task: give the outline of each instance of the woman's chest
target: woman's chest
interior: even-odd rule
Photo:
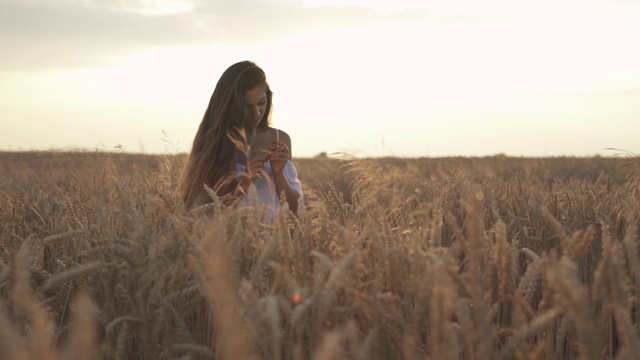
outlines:
[[[247,162],[256,157],[260,157],[264,158],[270,153],[270,149],[273,145],[274,140],[270,130],[258,133],[256,133],[251,140],[248,145],[248,151],[244,153],[239,154],[238,164],[239,163],[246,166]]]

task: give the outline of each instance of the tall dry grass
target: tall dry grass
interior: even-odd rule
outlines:
[[[296,162],[305,190],[305,208],[298,218],[282,209],[276,222],[266,225],[249,209],[226,209],[213,201],[215,217],[207,223],[195,214],[184,214],[175,191],[184,156],[169,157],[98,153],[4,153],[0,155],[0,225],[0,354],[7,359],[120,359],[212,358],[309,359],[633,359],[639,350],[638,319],[640,184],[636,157],[527,159],[506,157],[426,159],[300,159]]]

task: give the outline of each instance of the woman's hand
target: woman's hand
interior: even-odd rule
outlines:
[[[269,153],[265,159],[271,162],[271,167],[274,173],[281,173],[283,170],[286,164],[290,159],[290,152],[289,147],[282,141],[277,142],[273,142],[273,146],[269,149]]]
[[[238,185],[234,194],[236,196],[241,196],[247,193],[250,185],[255,182],[255,180],[264,176],[265,176],[264,169],[264,164],[266,161],[265,157],[257,156],[259,157],[254,157],[249,160],[245,169],[245,173]]]
[[[257,179],[261,178],[265,176],[264,165],[268,158],[262,156],[258,156],[250,159],[246,167],[245,172],[247,174],[247,178],[252,182],[253,182]]]

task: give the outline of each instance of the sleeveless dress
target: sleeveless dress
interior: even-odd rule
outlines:
[[[243,198],[241,203],[247,205],[257,200],[258,204],[266,209],[266,224],[270,223],[280,205],[280,200],[276,193],[275,181],[270,162],[265,162],[264,167],[265,173],[267,174],[266,178],[256,179],[255,186],[251,186],[248,192]],[[303,195],[300,181],[297,176],[297,171],[292,162],[288,160],[283,170],[283,173],[292,188],[302,197]],[[246,166],[238,163],[236,165],[236,171],[240,174],[245,171]],[[279,141],[279,133],[276,128],[276,141]],[[253,196],[252,188],[255,188],[255,194]],[[252,199],[255,195],[257,199]]]

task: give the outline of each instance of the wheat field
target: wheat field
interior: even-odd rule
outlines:
[[[303,210],[297,217],[282,208],[277,221],[267,226],[251,208],[225,208],[212,196],[213,219],[207,222],[195,213],[183,213],[176,188],[185,155],[160,156],[97,152],[75,153],[29,152],[0,154],[0,226],[0,352],[2,359],[635,359],[640,352],[638,294],[640,279],[640,159],[629,154],[589,158],[517,158],[498,156],[481,158],[365,159],[319,157],[295,160],[305,193]]]

